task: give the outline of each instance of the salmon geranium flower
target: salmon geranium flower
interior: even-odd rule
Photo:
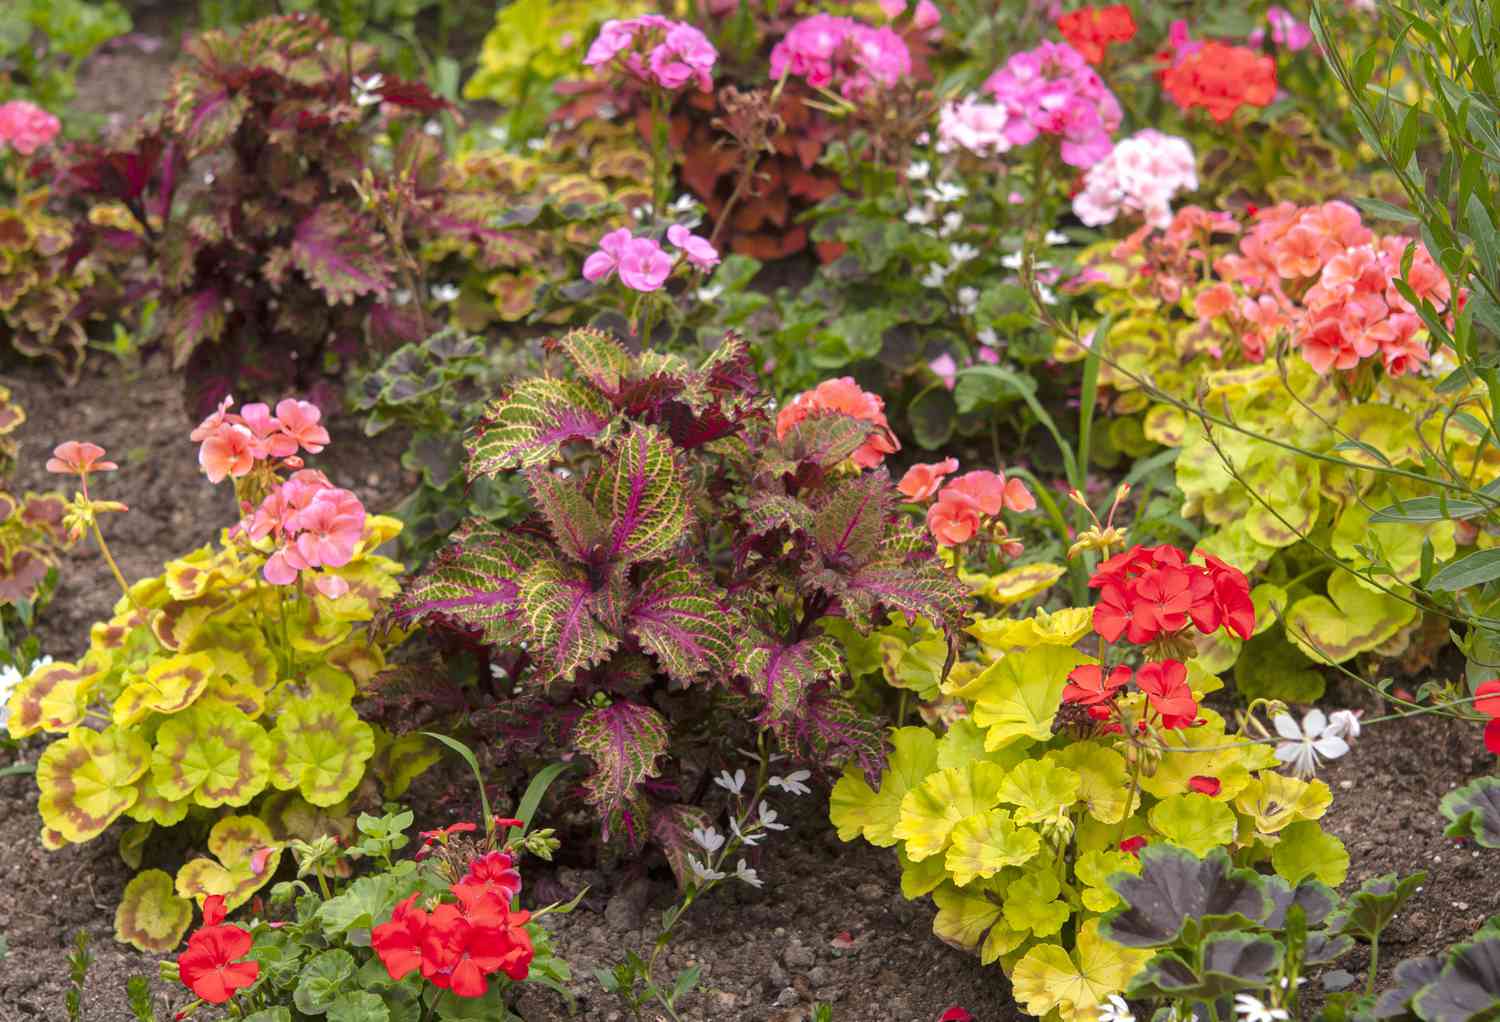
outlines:
[[[100,460],[106,453],[104,448],[90,442],[68,441],[57,446],[44,466],[48,473],[85,476],[91,472],[113,471],[118,469],[118,465],[111,461]]]
[[[918,463],[909,468],[898,484],[898,490],[912,501],[922,501],[934,495],[940,487],[944,478],[958,470],[958,460],[951,457],[936,463]]]
[[[865,442],[851,455],[851,460],[861,468],[876,468],[883,462],[886,455],[900,451],[900,445],[890,427],[884,411],[884,401],[880,396],[866,392],[849,376],[825,381],[812,390],[800,394],[778,413],[776,424],[777,439],[782,440],[796,426],[807,419],[829,414],[842,414],[871,424],[872,430]]]

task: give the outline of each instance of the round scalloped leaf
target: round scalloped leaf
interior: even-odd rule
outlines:
[[[1228,845],[1236,838],[1237,826],[1235,814],[1228,806],[1201,793],[1190,792],[1165,799],[1152,808],[1148,815],[1152,827],[1168,842],[1185,849],[1198,856],[1206,855],[1212,849]]]
[[[1003,922],[1000,900],[1010,882],[1009,878],[999,877],[991,880],[979,880],[963,888],[944,882],[931,893],[938,910],[933,922],[933,933],[950,946],[966,949],[980,948],[981,962],[986,965],[1019,946],[1025,938],[1025,934],[1012,931]]]
[[[326,653],[323,659],[328,665],[341,671],[353,679],[357,688],[366,685],[378,674],[385,669],[387,663],[382,646],[374,643],[365,634],[358,634]]]
[[[151,869],[136,875],[127,885],[115,915],[115,939],[148,954],[164,955],[176,948],[189,928],[193,918],[193,903],[174,892],[172,876],[161,870]]]
[[[1064,947],[1050,943],[1035,946],[1016,964],[1012,973],[1013,993],[1016,1001],[1030,1014],[1040,1018],[1054,1011],[1062,1022],[1092,1022],[1100,1005],[1111,995],[1121,993],[1125,986],[1155,953],[1151,950],[1128,949],[1106,939],[1099,932],[1099,920],[1091,919],[1080,928],[1076,947],[1071,954]]]
[[[375,749],[375,737],[371,726],[361,721],[350,705],[325,698],[315,698],[292,703],[284,708],[273,732],[272,781],[277,788],[284,790],[296,788],[309,803],[321,806],[333,805],[346,797],[358,784]]]
[[[1095,850],[1084,853],[1078,858],[1075,867],[1075,876],[1080,886],[1080,898],[1085,908],[1093,912],[1106,912],[1121,904],[1120,898],[1110,886],[1109,878],[1115,874],[1126,873],[1139,876],[1142,869],[1140,860],[1134,855],[1114,849]]]
[[[215,659],[207,654],[199,652],[175,655],[152,663],[143,676],[128,684],[113,705],[114,724],[124,727],[137,723],[150,713],[173,714],[186,710],[205,691],[216,672]]]
[[[101,732],[80,728],[47,747],[38,762],[36,776],[40,794],[38,806],[45,827],[56,831],[68,842],[81,843],[99,835],[138,799],[135,782],[147,771],[151,753],[142,737],[113,727]]]
[[[1278,875],[1294,886],[1312,876],[1333,888],[1341,885],[1347,876],[1350,858],[1343,844],[1338,838],[1323,831],[1319,824],[1309,819],[1288,824],[1281,832],[1280,837],[1272,851],[1272,864]]]
[[[1251,598],[1255,616],[1253,635],[1258,635],[1265,631],[1278,621],[1286,611],[1289,600],[1288,592],[1282,587],[1273,583],[1265,582],[1255,586],[1251,591]]]
[[[1310,704],[1321,698],[1325,690],[1326,680],[1321,672],[1295,645],[1286,641],[1280,634],[1274,632],[1254,637],[1245,647],[1245,653],[1234,666],[1235,685],[1242,700],[1275,699],[1290,703]]]
[[[1447,519],[1428,522],[1396,522],[1370,524],[1373,509],[1395,502],[1395,493],[1388,487],[1382,495],[1378,494],[1365,498],[1366,503],[1352,503],[1339,515],[1330,538],[1330,547],[1343,561],[1360,570],[1371,570],[1372,561],[1365,551],[1377,553],[1401,581],[1413,584],[1420,575],[1425,545],[1430,541],[1435,562],[1441,564],[1451,559],[1456,551],[1455,522]],[[1383,584],[1390,584],[1389,575],[1381,577]]]
[[[437,746],[419,733],[413,733],[394,738],[382,728],[374,727],[376,750],[367,770],[379,780],[385,800],[395,800],[405,793],[414,779],[440,760],[441,754]]]
[[[1124,756],[1112,749],[1094,742],[1073,742],[1063,749],[1047,753],[1045,759],[1076,774],[1079,779],[1077,800],[1083,802],[1090,816],[1102,823],[1117,823],[1140,805],[1138,791],[1133,802],[1128,796],[1132,786],[1128,783],[1128,770]]]
[[[986,748],[995,751],[1024,738],[1038,742],[1051,740],[1053,723],[1070,671],[1092,659],[1070,647],[1042,646],[1005,656],[987,669],[967,687],[975,700],[973,715],[976,724],[988,729]]]
[[[243,573],[224,553],[206,545],[182,558],[165,563],[161,577],[172,599],[178,601],[191,601],[214,589],[234,584],[241,580]]]
[[[1331,791],[1325,782],[1318,780],[1305,781],[1269,770],[1263,770],[1247,784],[1235,798],[1235,807],[1251,819],[1257,832],[1267,835],[1276,834],[1294,822],[1320,819],[1331,803]]]
[[[1298,600],[1286,613],[1285,622],[1287,636],[1316,663],[1341,663],[1360,653],[1376,648],[1391,638],[1413,619],[1416,608],[1385,594],[1368,590],[1348,571],[1336,570],[1329,579],[1327,596],[1313,595]]]
[[[16,687],[8,700],[8,728],[11,738],[20,739],[42,730],[61,732],[74,728],[81,722],[90,692],[102,676],[88,661],[81,665],[60,660],[34,668]]]
[[[133,870],[139,870],[142,864],[146,843],[155,829],[155,825],[149,821],[134,823],[121,833],[118,845],[118,851],[123,862]]]
[[[1165,447],[1178,447],[1182,445],[1186,430],[1186,418],[1184,412],[1172,405],[1159,404],[1152,407],[1143,418],[1142,427],[1146,438]]]
[[[1007,606],[1033,597],[1047,590],[1068,572],[1065,566],[1049,563],[1035,563],[1009,569],[994,576],[989,576],[979,595],[1001,606]]]
[[[1020,933],[1029,933],[1039,939],[1055,935],[1068,920],[1070,913],[1068,904],[1060,899],[1062,891],[1060,882],[1044,862],[1041,867],[1028,870],[1007,888],[1004,906],[1004,915],[1007,926]]]
[[[900,818],[893,830],[894,837],[905,842],[905,853],[914,863],[941,853],[948,847],[952,830],[963,818],[986,812],[998,804],[1000,789],[1007,772],[996,763],[976,762],[965,768],[953,768],[936,772],[903,797],[900,808]]]
[[[207,845],[218,861],[204,857],[191,860],[178,871],[175,884],[178,894],[196,899],[201,904],[209,895],[224,896],[226,910],[231,911],[248,901],[253,894],[270,881],[279,866],[282,852],[266,823],[254,816],[233,815],[219,819],[210,832]],[[255,853],[269,848],[263,862],[257,863]]]
[[[1445,831],[1446,836],[1471,838],[1479,845],[1486,848],[1500,847],[1500,777],[1482,777],[1445,795],[1440,804],[1440,811],[1451,822]]]
[[[206,808],[246,805],[267,786],[270,775],[271,739],[259,724],[229,712],[221,706],[196,706],[163,722],[157,733],[151,768],[154,786],[163,797],[173,802],[190,798]]]
[[[1035,857],[1041,846],[1040,834],[1029,828],[1017,827],[1008,811],[998,808],[962,819],[953,829],[944,864],[954,883],[964,887],[976,878],[989,879],[1005,867],[1022,865]]]
[[[1261,499],[1252,501],[1242,515],[1243,527],[1252,540],[1266,546],[1279,548],[1291,545],[1303,539],[1315,525],[1321,505],[1318,463],[1277,448],[1266,447],[1258,450],[1242,474],[1245,484]]]
[[[223,612],[230,602],[230,597],[223,592],[209,594],[190,601],[174,601],[168,603],[150,617],[150,630],[164,648],[174,651],[186,649],[210,620]]]
[[[937,768],[937,739],[928,728],[904,727],[891,731],[892,750],[878,792],[870,787],[862,770],[856,765],[848,766],[834,788],[830,800],[830,817],[842,841],[851,841],[862,834],[865,840],[878,847],[887,847],[899,843],[894,831],[901,818],[902,801],[908,792],[924,782]]]
[[[1016,821],[1021,824],[1059,822],[1067,816],[1067,810],[1077,801],[1081,783],[1081,777],[1072,770],[1044,760],[1029,760],[1019,764],[1007,774],[997,793],[1001,802],[1016,806],[1014,813]]]
[[[325,664],[321,664],[306,671],[301,677],[285,679],[272,692],[268,707],[271,713],[279,715],[288,707],[297,705],[310,700],[320,700],[342,705],[351,704],[356,694],[356,687],[352,678],[342,671]]]
[[[984,645],[1003,650],[1028,648],[1045,645],[1071,646],[1092,630],[1093,607],[1081,608],[1067,608],[1050,613],[1040,609],[1031,617],[1018,620],[1003,618],[981,618],[966,629]]]
[[[152,772],[148,770],[141,778],[138,785],[138,798],[126,813],[127,817],[140,823],[153,824],[164,827],[170,827],[186,819],[192,804],[191,798],[168,799],[157,789]]]
[[[345,641],[353,630],[352,619],[342,618],[333,605],[334,601],[318,597],[297,600],[287,616],[291,644],[295,650],[301,653],[323,653]]]

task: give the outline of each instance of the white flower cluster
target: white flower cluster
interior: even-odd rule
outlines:
[[[1198,187],[1195,155],[1189,143],[1181,138],[1146,129],[1118,143],[1108,157],[1093,165],[1086,173],[1083,188],[1073,200],[1073,211],[1085,225],[1096,226],[1111,223],[1124,214],[1139,214],[1152,227],[1164,228],[1170,223],[1172,215],[1170,203],[1174,195],[1195,191]]]

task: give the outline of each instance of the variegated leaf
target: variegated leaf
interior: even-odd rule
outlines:
[[[686,684],[704,675],[718,675],[728,667],[734,643],[729,626],[727,598],[707,576],[691,567],[670,562],[653,568],[644,574],[627,612],[630,631],[645,650],[654,655],[668,674],[676,681]]]
[[[399,621],[438,620],[450,622],[462,629],[477,629],[486,643],[497,645],[515,642],[526,635],[526,624],[522,612],[520,582],[526,571],[547,552],[543,539],[514,529],[503,529],[483,519],[473,519],[458,527],[447,546],[420,575],[409,581],[392,603],[392,612]]]
[[[584,567],[551,560],[535,562],[521,581],[521,601],[543,684],[559,679],[569,681],[578,670],[600,664],[619,644],[617,633],[607,626],[620,584],[614,579],[596,592]]]
[[[666,752],[669,732],[666,719],[654,709],[637,703],[618,701],[609,706],[590,710],[580,718],[573,732],[573,745],[594,761],[595,771],[584,783],[588,800],[606,814],[616,811],[637,795],[642,782],[659,774],[659,760]]]
[[[579,383],[548,378],[524,379],[505,397],[488,407],[486,418],[466,440],[469,459],[466,471],[470,480],[507,470],[544,464],[557,458],[563,444],[573,441],[601,442],[605,439],[615,412],[607,400],[594,390]]]
[[[751,690],[762,702],[761,723],[770,724],[798,715],[809,691],[819,682],[842,673],[843,659],[839,644],[829,636],[823,635],[786,644],[774,637],[756,631],[743,638],[740,644],[738,673],[747,678]]]
[[[686,530],[689,511],[671,443],[655,430],[636,424],[613,449],[596,484],[593,501],[599,513],[611,521],[610,535],[605,553],[609,562],[632,563],[667,556]]]

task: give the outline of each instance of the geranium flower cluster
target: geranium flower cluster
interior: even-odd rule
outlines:
[[[940,112],[938,128],[939,152],[958,147],[982,157],[994,157],[1010,150],[1013,144],[1005,129],[1011,118],[1006,106],[974,97],[967,97],[956,102],[945,104]]]
[[[266,581],[276,585],[292,585],[304,573],[348,565],[364,532],[366,511],[356,494],[333,485],[322,472],[303,468],[299,452],[320,453],[331,439],[320,421],[321,411],[312,403],[288,399],[278,403],[274,417],[265,404],[246,404],[237,414],[232,411],[233,397],[226,397],[217,410],[192,431],[191,438],[200,443],[199,464],[212,483],[256,475],[264,495],[258,503],[242,502],[244,515],[233,531],[256,543],[269,540],[274,547],[261,572]],[[347,593],[348,583],[334,574],[321,573],[310,576],[318,591],[332,599]],[[283,482],[277,473],[278,467],[294,470]]]
[[[1205,635],[1222,628],[1245,640],[1254,632],[1255,614],[1245,574],[1209,555],[1203,565],[1190,563],[1182,551],[1170,546],[1146,547],[1138,545],[1101,563],[1088,584],[1099,591],[1093,618],[1094,631],[1109,644],[1123,640],[1146,647],[1147,662],[1133,670],[1123,663],[1108,670],[1101,664],[1080,665],[1071,672],[1062,696],[1063,702],[1084,708],[1091,719],[1104,722],[1116,716],[1115,700],[1133,680],[1146,701],[1155,724],[1167,730],[1194,726],[1199,708],[1190,687],[1182,658],[1192,652],[1186,632],[1190,624]]]
[[[1310,27],[1282,6],[1273,5],[1267,9],[1266,20],[1272,43],[1279,49],[1284,49],[1290,52],[1298,52],[1314,44],[1314,37]],[[1248,37],[1247,42],[1253,47],[1258,48],[1262,46],[1266,37],[1267,29],[1258,29]]]
[[[1119,142],[1107,157],[1090,168],[1085,175],[1083,189],[1073,198],[1073,211],[1085,225],[1098,226],[1114,222],[1121,214],[1140,214],[1150,226],[1166,228],[1172,220],[1170,201],[1179,193],[1195,191],[1198,187],[1196,160],[1191,145],[1184,139],[1147,128]]]
[[[1120,125],[1122,113],[1116,97],[1078,51],[1066,43],[1044,42],[1035,48],[1015,54],[986,80],[983,87],[1006,111],[1005,137],[1012,147],[1028,144],[1041,135],[1058,136],[1062,160],[1073,167],[1088,168],[1108,156],[1112,148],[1111,136]]]
[[[704,93],[713,91],[712,72],[718,57],[716,49],[698,28],[657,15],[648,14],[628,19],[614,19],[606,21],[585,56],[584,63],[593,68],[613,67],[634,80],[670,91],[676,91],[693,82]]]
[[[846,415],[870,423],[873,429],[865,441],[851,456],[851,460],[861,468],[876,468],[883,462],[886,455],[900,451],[900,445],[885,416],[883,397],[863,391],[850,376],[825,380],[812,390],[801,393],[779,411],[776,421],[777,439],[781,440],[797,425],[807,419],[830,413]]]
[[[203,907],[203,925],[189,937],[187,949],[179,956],[177,963],[179,980],[201,1000],[213,1004],[224,1004],[240,989],[250,986],[259,977],[259,962],[241,961],[251,950],[254,941],[250,932],[238,926],[225,923],[225,897],[218,895],[206,897]]]
[[[1277,85],[1275,59],[1249,48],[1208,41],[1178,48],[1171,64],[1160,72],[1164,90],[1182,110],[1202,108],[1217,122],[1224,123],[1242,106],[1266,106],[1274,99]]]
[[[371,930],[371,945],[392,979],[399,981],[416,971],[435,986],[465,998],[480,998],[488,991],[489,977],[501,972],[515,982],[527,977],[535,950],[525,926],[531,914],[510,908],[512,900],[521,890],[521,878],[510,853],[493,850],[472,860],[465,875],[448,888],[454,902],[442,901],[428,909],[417,907],[423,896],[417,892],[396,905],[389,920]]]
[[[770,78],[780,81],[785,75],[799,77],[815,88],[836,90],[847,99],[857,102],[878,88],[893,86],[912,72],[911,53],[902,37],[888,26],[874,27],[852,18],[820,13],[798,21],[770,53]]]
[[[22,100],[12,100],[0,105],[0,150],[7,146],[24,156],[29,156],[52,141],[60,131],[60,123],[57,117],[32,103]]]
[[[1007,539],[1004,526],[997,517],[1003,509],[1021,513],[1037,507],[1035,498],[1022,480],[986,470],[971,471],[944,484],[944,479],[959,469],[957,459],[949,458],[941,462],[912,465],[898,483],[898,490],[912,501],[921,502],[936,496],[936,500],[928,509],[926,519],[929,531],[940,546],[958,546],[978,535],[988,520],[991,532],[1007,556],[1016,557],[1023,551],[1020,542]]]
[[[627,228],[621,228],[607,234],[600,240],[599,249],[586,258],[582,275],[591,282],[599,283],[618,271],[622,283],[639,293],[657,291],[664,285],[679,261],[666,251],[657,240],[648,236],[636,236]],[[709,240],[698,235],[682,225],[673,225],[667,229],[667,241],[681,251],[683,260],[696,269],[707,272],[720,262],[720,255]]]
[[[1067,42],[1091,64],[1100,64],[1104,59],[1108,46],[1129,41],[1136,35],[1137,27],[1128,4],[1118,4],[1105,7],[1083,7],[1060,16],[1056,22],[1057,28]]]

